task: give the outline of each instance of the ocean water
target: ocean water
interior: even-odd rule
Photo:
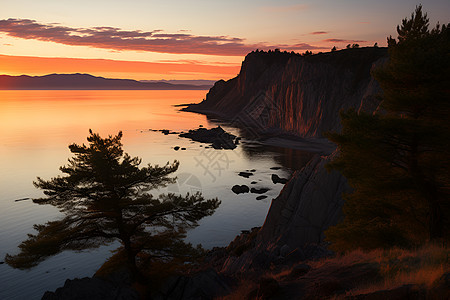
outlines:
[[[197,128],[201,125],[207,128],[217,127],[219,123],[202,115],[180,111],[175,105],[200,101],[208,91],[78,91],[0,91],[0,262],[4,261],[5,253],[14,254],[18,252],[18,246],[33,230],[33,224],[41,224],[62,216],[53,206],[33,204],[30,200],[15,201],[19,199],[39,197],[43,194],[32,185],[37,176],[47,179],[60,174],[58,168],[66,163],[71,155],[67,146],[72,143],[85,143],[89,128],[103,135],[113,135],[122,130],[124,150],[132,156],[139,156],[144,164],[163,164],[175,160],[180,160],[180,168],[174,175],[179,178],[176,184],[153,192],[157,193],[168,192],[181,193],[201,191],[206,198],[218,197],[222,202],[214,215],[201,220],[200,225],[189,232],[187,240],[195,244],[201,243],[205,248],[227,245],[241,230],[262,225],[270,205],[271,199],[278,195],[283,186],[271,182],[271,174],[288,177],[293,170],[307,161],[311,154],[289,149],[263,146],[253,141],[244,138],[236,150],[222,150],[206,149],[204,144],[181,138],[174,134],[165,135],[156,130],[166,129],[179,132]],[[120,244],[116,243],[96,249],[77,252],[66,251],[47,260],[31,270],[16,270],[4,263],[0,265],[0,299],[39,299],[47,289],[53,291],[64,284],[64,280],[94,275],[93,274]],[[230,188],[236,184],[244,184],[258,188],[269,188],[266,200],[256,200],[257,194],[234,194]],[[224,129],[236,135],[241,136],[240,129],[221,124]],[[249,179],[238,176],[239,171],[256,170]],[[185,147],[186,150],[174,151],[173,146]],[[250,185],[253,180],[258,183]],[[275,171],[272,167],[281,168]]]

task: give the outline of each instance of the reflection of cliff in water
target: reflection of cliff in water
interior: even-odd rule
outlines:
[[[286,168],[293,170],[299,170],[307,164],[315,154],[311,152],[278,146],[265,145],[258,141],[267,138],[267,133],[256,132],[255,129],[243,126],[239,126],[234,122],[218,119],[212,116],[207,116],[208,121],[216,124],[234,128],[238,130],[238,136],[242,138],[239,146],[243,151],[242,153],[248,158],[254,159],[258,157],[267,156],[267,153],[270,152],[275,154],[273,157],[276,162]]]
[[[293,170],[299,170],[305,166],[311,159],[314,155],[314,153],[295,149],[274,146],[264,145],[256,143],[243,143],[239,146],[244,150],[243,154],[250,158],[254,158],[260,156],[267,155],[267,152],[275,153],[274,157],[273,157],[276,162],[286,168]]]

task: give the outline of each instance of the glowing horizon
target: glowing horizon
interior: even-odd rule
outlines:
[[[104,59],[91,59],[48,57],[12,56],[0,54],[0,62],[1,74],[15,76],[23,75],[38,76],[46,75],[54,73],[62,73],[66,74],[77,73],[84,73],[107,78],[112,78],[142,80],[157,80],[166,79],[191,80],[204,79],[208,80],[225,79],[225,80],[236,76],[240,68],[240,64],[230,64],[216,65],[195,61],[161,62],[127,61]]]
[[[357,43],[361,46],[371,46],[376,42],[380,46],[386,46],[386,36],[396,36],[395,28],[403,19],[411,14],[417,3],[411,0],[387,1],[343,1],[339,3],[331,0],[305,1],[283,0],[258,0],[217,2],[203,0],[159,2],[135,0],[110,2],[105,0],[68,2],[17,0],[3,3],[0,13],[0,74],[15,75],[43,75],[53,73],[87,73],[98,76],[113,78],[126,78],[143,80],[176,79],[228,79],[235,76],[245,55],[250,51],[276,49],[299,52],[308,50],[313,52],[328,51],[335,46],[340,50],[348,44]],[[429,15],[432,27],[438,21],[446,24],[450,18],[450,2],[443,0],[431,0],[424,4],[424,9]]]

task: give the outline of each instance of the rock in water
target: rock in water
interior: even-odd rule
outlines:
[[[238,175],[243,177],[248,178],[253,175],[254,175],[253,173],[249,172],[239,172],[239,173]]]
[[[179,136],[191,139],[198,142],[206,143],[210,143],[214,149],[235,149],[236,147],[235,140],[236,136],[228,133],[219,126],[218,127],[210,129],[203,128],[199,128],[195,130],[191,130],[187,133],[178,134]]]
[[[248,186],[244,185],[235,185],[232,187],[232,191],[237,194],[244,193],[248,193],[250,190]]]
[[[273,183],[276,184],[278,183],[285,184],[289,181],[287,180],[289,179],[281,178],[277,175],[276,174],[272,174],[271,178]]]

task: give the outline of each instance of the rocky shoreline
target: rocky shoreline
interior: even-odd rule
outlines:
[[[377,299],[381,297],[397,299],[421,299],[430,293],[427,289],[416,285],[404,285],[391,290],[382,289],[353,296],[345,296],[345,292],[367,280],[380,281],[380,265],[369,263],[357,263],[345,265],[335,263],[320,265],[317,261],[325,261],[334,255],[326,246],[323,231],[340,221],[342,217],[342,193],[350,191],[346,179],[336,171],[328,172],[324,166],[337,155],[334,146],[324,141],[322,133],[329,130],[340,130],[339,110],[350,108],[372,112],[378,109],[380,88],[370,75],[371,69],[386,60],[386,49],[353,49],[318,55],[306,58],[282,53],[253,52],[247,56],[237,77],[228,81],[218,81],[210,90],[205,100],[199,104],[190,105],[182,110],[212,115],[225,119],[234,125],[248,127],[256,140],[284,147],[288,146],[310,150],[317,153],[304,168],[295,172],[289,180],[273,176],[272,181],[284,184],[284,188],[272,202],[263,226],[242,231],[227,247],[213,249],[209,251],[201,268],[182,276],[171,278],[157,290],[153,291],[149,299],[211,299],[229,294],[251,281],[250,288],[241,292],[239,299],[325,299],[339,295],[346,299]],[[438,296],[450,286],[450,275],[446,272],[434,288]],[[46,299],[74,299],[57,297],[63,292],[58,289],[54,294],[46,293]],[[235,186],[233,192],[238,193],[252,191],[249,187]],[[241,176],[248,178],[251,172],[243,172]],[[71,283],[64,287],[71,290]],[[121,298],[120,292],[115,298]]]

